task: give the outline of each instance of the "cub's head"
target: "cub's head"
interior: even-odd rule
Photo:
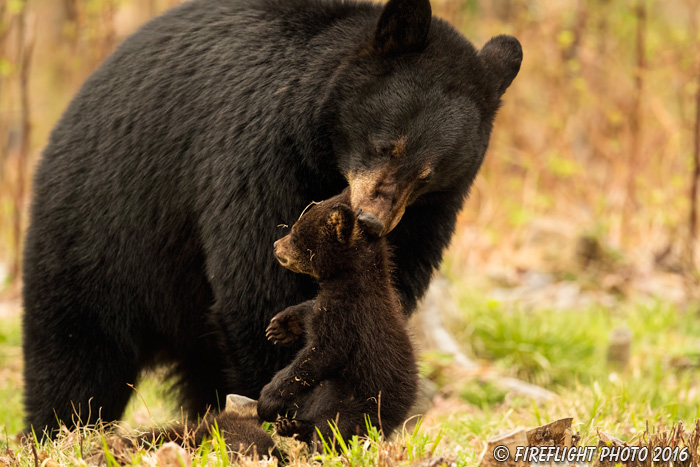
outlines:
[[[383,236],[392,231],[412,204],[424,202],[435,194],[453,193],[459,196],[465,196],[481,165],[488,144],[493,122],[501,97],[518,73],[523,55],[519,42],[512,36],[496,36],[478,50],[456,30],[443,21],[432,17],[430,0],[388,0],[362,44],[347,58],[330,83],[325,100],[322,120],[330,126],[333,148],[338,158],[338,166],[351,188],[351,206],[358,215],[358,221],[367,231]]]
[[[319,281],[347,267],[350,263],[356,236],[354,234],[356,217],[349,204],[349,191],[345,190],[342,194],[321,202],[312,205],[304,211],[296,223],[292,226],[291,233],[274,243],[274,253],[281,265],[294,272],[311,275]]]

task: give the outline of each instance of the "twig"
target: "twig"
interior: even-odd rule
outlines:
[[[128,385],[138,396],[141,400],[143,404],[146,409],[149,416],[149,418],[151,422],[152,429],[154,429],[154,421],[151,413],[145,400],[138,390],[137,390],[133,384],[127,383],[127,387]]]
[[[30,16],[36,22],[34,18],[27,13],[27,3],[23,2],[19,15],[19,22],[18,37],[20,56],[19,62],[21,63],[19,78],[21,117],[21,135],[19,152],[17,162],[17,184],[15,192],[15,206],[13,222],[14,230],[14,257],[10,277],[15,280],[20,273],[22,229],[22,217],[25,194],[25,186],[30,147],[31,123],[31,115],[29,89],[29,77],[31,69],[31,62],[35,41],[34,33],[36,25],[28,26]]]
[[[0,138],[3,138],[0,142],[0,181],[3,181],[5,162],[9,154],[9,149],[8,126],[7,119],[0,118]],[[7,10],[7,6],[6,2],[0,2],[0,58],[5,57],[7,45],[7,39],[10,29],[9,25],[5,25],[5,15]],[[3,76],[0,76],[0,105],[2,105],[3,88],[5,84]]]
[[[688,250],[688,260],[693,271],[696,269],[695,252],[695,246],[697,231],[697,201],[700,178],[700,53],[696,53],[696,70],[697,88],[695,94],[695,101],[696,109],[694,129],[694,143],[693,160],[694,166],[690,197],[690,212],[689,227]],[[693,34],[693,38],[697,37]]]
[[[33,439],[31,445],[34,461],[35,467],[39,467],[38,453],[37,452],[35,442]]]
[[[637,207],[635,183],[637,174],[640,170],[641,106],[644,82],[643,73],[646,67],[646,58],[645,54],[646,42],[646,23],[647,15],[646,0],[638,0],[635,13],[637,19],[636,40],[636,64],[633,108],[631,114],[630,124],[631,136],[631,146],[628,160],[625,201],[623,206],[622,225],[622,240],[629,234],[629,224],[633,214]]]

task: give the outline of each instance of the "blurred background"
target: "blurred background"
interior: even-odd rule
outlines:
[[[638,291],[681,300],[692,292],[683,280],[695,277],[697,252],[695,227],[698,114],[700,71],[699,0],[654,1],[650,0],[545,0],[433,0],[435,14],[448,20],[479,47],[495,34],[506,33],[518,36],[526,53],[521,72],[505,96],[484,166],[463,212],[446,267],[454,275],[472,274],[506,286],[532,282],[575,282],[582,289],[618,296]],[[50,131],[80,84],[123,39],[154,15],[180,2],[175,0],[0,0],[0,289],[17,293],[22,233],[26,227],[32,172]]]
[[[424,353],[424,374],[437,385],[445,417],[453,417],[452,439],[475,448],[499,428],[539,422],[559,416],[575,416],[588,428],[612,425],[621,436],[642,431],[645,420],[689,420],[700,417],[700,320],[697,312],[699,259],[697,205],[700,163],[700,0],[432,0],[434,14],[449,21],[479,48],[494,34],[512,34],[521,41],[525,56],[520,73],[506,93],[484,165],[472,189],[438,281],[442,289],[430,296],[433,302],[445,299],[453,305],[440,307],[445,323],[468,358],[478,362],[477,369],[495,368],[498,373],[545,387],[561,396],[558,402],[534,411],[529,403],[517,405],[503,389],[483,380],[455,383],[454,355]],[[22,240],[30,198],[32,173],[50,131],[81,83],[122,40],[153,16],[180,2],[173,0],[0,0],[0,351],[0,379],[9,378],[0,391],[10,401],[4,410],[10,432],[21,427],[19,302]]]

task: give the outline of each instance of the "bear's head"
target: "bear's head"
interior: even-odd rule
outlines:
[[[445,22],[432,17],[430,0],[390,0],[384,7],[373,29],[367,31],[365,40],[343,63],[329,85],[320,117],[328,126],[340,170],[350,185],[352,209],[359,214],[358,221],[368,230],[380,236],[386,235],[398,224],[406,208],[413,203],[429,202],[431,195],[448,192],[456,194],[460,200],[466,195],[482,162],[501,97],[519,72],[523,51],[516,38],[509,36],[495,36],[479,51],[457,31]]]
[[[323,280],[351,266],[352,256],[356,249],[356,241],[359,236],[355,234],[356,217],[349,204],[349,190],[346,189],[342,194],[321,202],[310,205],[292,227],[290,233],[274,243],[274,253],[281,265],[294,272],[307,274],[319,280]]]

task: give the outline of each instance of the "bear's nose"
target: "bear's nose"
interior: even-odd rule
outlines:
[[[360,211],[357,218],[358,222],[370,233],[376,236],[380,236],[384,230],[385,226],[375,215],[364,211]]]

